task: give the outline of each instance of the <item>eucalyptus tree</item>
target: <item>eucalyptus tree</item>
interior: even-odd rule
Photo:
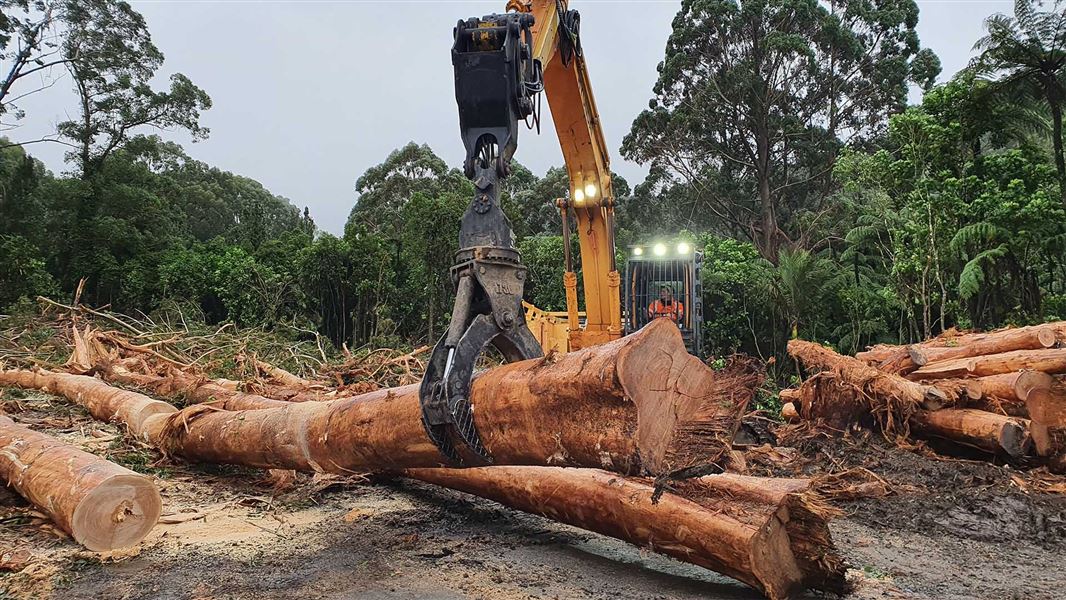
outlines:
[[[82,179],[89,180],[102,169],[104,161],[141,129],[185,129],[195,140],[205,138],[210,131],[199,123],[200,112],[211,107],[209,95],[180,73],[171,75],[169,90],[155,90],[151,84],[165,58],[153,42],[144,18],[127,3],[115,0],[67,0],[62,7],[66,31],[63,35],[62,51],[74,84],[78,105],[78,118],[59,123],[58,129],[61,136],[68,139],[76,147],[67,157],[77,163]]]
[[[793,214],[816,208],[830,187],[832,164],[841,145],[862,143],[883,133],[887,116],[904,107],[909,83],[929,87],[939,70],[939,62],[931,52],[921,49],[916,31],[918,10],[914,0],[839,0],[828,5],[812,0],[685,0],[675,19],[649,109],[637,117],[621,149],[626,158],[649,164],[652,178],[647,182],[665,190],[684,185],[686,194],[674,189],[670,195],[680,200],[670,208],[683,213],[693,228],[717,230],[739,238],[750,238],[765,258],[776,262]]]
[[[42,0],[0,0],[0,64],[3,68],[0,74],[0,116],[13,114],[15,119],[21,118],[22,113],[14,104],[17,100],[50,86],[54,80],[44,82],[31,89],[22,89],[16,85],[32,75],[39,74],[67,62],[67,58],[61,55],[57,38],[57,25],[61,15],[56,6],[59,2]],[[13,128],[14,122],[4,122],[4,128]],[[5,140],[4,145],[12,145]]]

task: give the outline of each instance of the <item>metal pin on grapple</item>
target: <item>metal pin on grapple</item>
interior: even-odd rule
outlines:
[[[474,197],[462,218],[458,253],[450,274],[457,291],[449,329],[433,350],[420,389],[423,424],[431,440],[450,461],[463,465],[465,454],[489,465],[492,461],[475,427],[470,399],[471,378],[477,358],[490,344],[499,350],[508,362],[542,356],[542,350],[525,323],[522,299],[527,270],[521,262],[510,223],[499,205],[498,180],[509,175],[511,159],[517,147],[517,123],[535,113],[534,97],[542,88],[539,65],[530,58],[532,15],[511,13],[458,22],[454,32],[455,41],[452,52],[461,130],[466,152],[463,171],[474,183]],[[464,454],[459,452],[459,443],[470,451]]]

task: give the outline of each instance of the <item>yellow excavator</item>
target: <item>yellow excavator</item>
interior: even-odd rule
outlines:
[[[626,270],[626,304],[622,306],[614,236],[614,200],[609,159],[581,45],[579,12],[569,9],[567,0],[509,0],[506,12],[457,22],[452,53],[461,136],[465,147],[464,174],[474,182],[475,194],[461,221],[459,249],[450,274],[457,290],[449,329],[433,349],[420,390],[423,426],[436,446],[456,464],[492,462],[474,426],[470,392],[471,379],[478,356],[492,345],[510,362],[542,356],[545,351],[565,352],[607,342],[642,327],[652,316],[647,308],[661,290],[668,289],[687,305],[678,324],[690,347],[698,346],[699,302],[699,254],[680,242],[671,253],[661,241],[650,248],[632,247]],[[511,226],[499,203],[499,182],[510,174],[510,164],[517,147],[519,123],[539,129],[541,93],[547,96],[570,182],[569,197],[555,200],[561,214],[564,245],[566,312],[546,312],[522,301],[527,273],[516,248]],[[579,244],[585,311],[579,311],[576,274],[571,253],[571,217]]]

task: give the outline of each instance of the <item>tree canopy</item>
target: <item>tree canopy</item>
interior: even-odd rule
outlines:
[[[877,342],[908,343],[953,327],[993,327],[1066,317],[1066,218],[1061,121],[1065,23],[1062,7],[1019,0],[1013,15],[991,17],[972,65],[938,86],[939,62],[917,39],[918,8],[914,0],[684,0],[674,21],[648,109],[635,116],[621,155],[648,167],[648,176],[633,186],[615,174],[617,247],[668,237],[689,240],[701,253],[706,352],[717,357],[739,350],[767,358],[781,355],[789,337],[812,338],[851,352]],[[58,69],[70,76],[72,115],[51,138],[69,146],[69,174],[53,174],[27,150],[26,140],[0,140],[0,311],[38,295],[55,295],[122,310],[273,328],[319,339],[324,348],[433,342],[447,327],[453,294],[449,271],[458,243],[459,221],[474,191],[469,180],[426,145],[412,141],[352,178],[351,212],[340,237],[318,231],[309,214],[252,179],[204,164],[159,133],[179,129],[199,138],[207,135],[200,115],[212,106],[208,95],[183,74],[167,74],[143,19],[129,4],[112,0],[0,0],[0,60],[11,67],[0,84],[0,119],[22,119],[17,101],[35,69]],[[564,309],[562,224],[555,201],[568,195],[567,171],[556,166],[539,175],[515,162],[512,175],[501,182],[501,202],[529,271],[526,299],[546,310]],[[792,362],[779,359],[777,375],[786,378]],[[908,92],[921,92],[921,102],[907,107]]]

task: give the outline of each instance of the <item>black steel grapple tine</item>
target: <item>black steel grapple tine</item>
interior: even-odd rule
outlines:
[[[534,112],[533,97],[542,90],[541,69],[532,59],[532,15],[510,13],[459,22],[455,28],[452,55],[462,138],[467,150],[463,173],[474,182],[475,195],[462,218],[459,236],[460,247],[451,275],[457,291],[448,332],[434,348],[420,388],[423,424],[430,439],[450,462],[463,464],[457,443],[466,445],[471,453],[487,464],[493,462],[476,429],[470,397],[471,379],[477,358],[491,342],[510,361],[542,356],[542,350],[525,323],[522,299],[527,272],[521,262],[510,223],[499,204],[498,180],[510,174],[510,162],[517,145],[517,123]]]

